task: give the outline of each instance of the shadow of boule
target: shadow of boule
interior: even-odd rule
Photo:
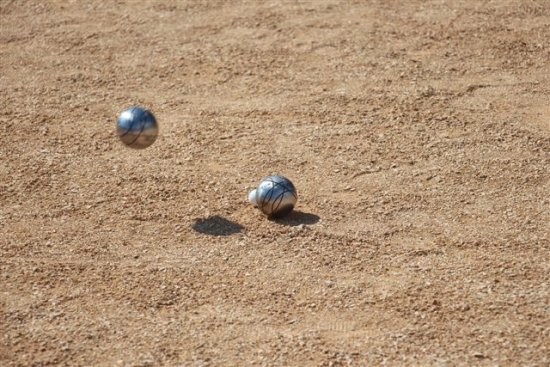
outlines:
[[[287,215],[281,218],[276,218],[272,219],[272,221],[282,225],[291,226],[308,225],[312,225],[318,223],[321,218],[315,214],[302,212],[303,211],[294,210]]]
[[[206,218],[198,218],[192,226],[194,230],[200,233],[209,235],[214,236],[228,236],[234,234],[240,233],[245,228],[239,224],[217,215]]]

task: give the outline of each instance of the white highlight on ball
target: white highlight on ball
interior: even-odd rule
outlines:
[[[250,192],[248,195],[248,200],[252,205],[257,206],[256,197],[256,189],[255,189],[251,191]]]
[[[130,110],[126,110],[121,113],[119,118],[122,119],[131,120],[133,116],[132,111]]]

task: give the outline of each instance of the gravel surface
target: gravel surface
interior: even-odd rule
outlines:
[[[550,360],[550,4],[549,0],[449,1],[38,1],[0,1],[0,213],[0,366],[159,366],[362,366],[366,365],[463,366],[549,366]],[[295,213],[285,220],[269,221],[247,202],[247,193],[272,172],[286,175],[297,186],[299,198]],[[136,151],[122,145],[115,133],[116,115],[133,104],[149,107],[159,120],[160,136],[151,148]]]

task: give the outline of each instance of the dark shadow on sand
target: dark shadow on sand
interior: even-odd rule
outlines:
[[[196,219],[192,227],[197,232],[213,236],[227,236],[239,233],[245,228],[237,223],[236,223],[217,215],[206,218],[202,218]]]
[[[308,213],[303,212],[294,210],[289,214],[282,218],[271,220],[279,224],[288,226],[309,225],[313,225],[320,221],[320,217],[314,214]]]

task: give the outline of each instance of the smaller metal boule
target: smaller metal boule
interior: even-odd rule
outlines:
[[[257,207],[256,196],[256,189],[250,191],[248,195],[248,201],[255,207]]]

